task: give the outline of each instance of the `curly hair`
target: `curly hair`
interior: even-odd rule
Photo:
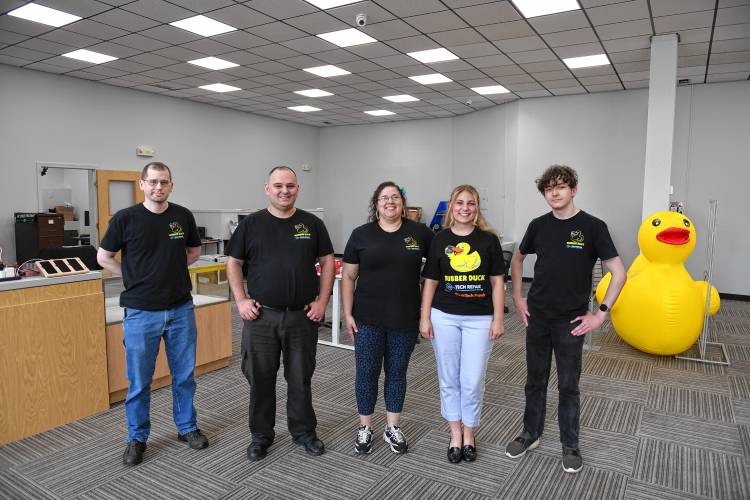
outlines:
[[[545,188],[553,186],[558,183],[566,184],[572,189],[577,187],[578,179],[577,172],[572,168],[566,165],[559,165],[555,164],[546,169],[542,175],[538,178],[535,181],[537,188],[540,193],[544,194]]]
[[[464,192],[467,192],[472,195],[476,204],[476,213],[474,223],[475,226],[484,231],[496,233],[494,229],[490,227],[486,220],[481,213],[480,204],[480,197],[476,188],[471,185],[460,185],[452,190],[449,200],[449,205],[445,215],[443,227],[448,229],[456,223],[453,214],[453,208],[456,200],[459,195]]]
[[[371,197],[368,208],[368,215],[367,222],[373,222],[378,220],[377,211],[378,198],[379,198],[383,190],[388,187],[393,187],[398,190],[402,198],[404,209],[407,205],[407,200],[405,194],[404,189],[402,188],[392,181],[384,181],[377,186]],[[401,215],[405,219],[405,213]]]

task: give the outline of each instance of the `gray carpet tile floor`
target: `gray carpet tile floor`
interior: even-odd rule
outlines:
[[[430,343],[423,340],[415,349],[408,372],[408,391],[401,424],[411,446],[407,455],[393,455],[379,435],[385,423],[383,399],[376,405],[374,453],[362,457],[354,455],[353,442],[358,422],[354,392],[354,352],[319,344],[313,388],[319,435],[328,448],[322,457],[310,457],[292,442],[285,428],[285,383],[280,373],[278,381],[277,437],[265,460],[249,463],[244,453],[251,436],[247,424],[248,386],[238,366],[241,319],[233,312],[234,351],[231,366],[199,377],[195,402],[201,428],[212,442],[206,450],[195,451],[178,442],[171,418],[171,388],[155,390],[152,400],[152,433],[143,465],[129,469],[120,464],[126,436],[123,404],[115,404],[109,411],[0,447],[0,498],[127,499],[359,499],[410,498],[462,499],[517,498],[664,499],[750,499],[750,303],[724,300],[719,314],[711,321],[711,338],[725,343],[733,365],[725,367],[645,354],[628,347],[606,323],[593,339],[599,350],[585,353],[581,381],[581,448],[586,467],[577,475],[566,474],[561,470],[555,371],[551,373],[545,433],[538,448],[517,461],[505,457],[504,445],[521,430],[524,404],[525,360],[524,330],[517,317],[507,315],[505,336],[494,345],[488,368],[482,422],[477,431],[478,461],[454,465],[447,462],[448,427],[441,417],[434,357]],[[320,339],[330,339],[330,327],[320,330]]]

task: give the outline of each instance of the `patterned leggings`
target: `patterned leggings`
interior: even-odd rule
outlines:
[[[387,411],[393,413],[401,413],[406,391],[406,374],[408,363],[416,341],[416,335],[413,328],[406,328],[394,329],[363,324],[357,323],[358,332],[355,339],[356,377],[355,390],[359,415],[371,415],[374,411],[378,393],[378,382],[381,370],[384,365],[385,373],[384,392]]]

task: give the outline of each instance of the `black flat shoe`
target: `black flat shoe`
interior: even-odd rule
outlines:
[[[250,461],[258,461],[263,459],[267,454],[267,448],[270,446],[256,442],[251,442],[247,449],[247,459]]]
[[[471,445],[464,445],[462,449],[462,455],[464,460],[468,462],[472,462],[476,460],[477,454],[475,446]]]
[[[447,453],[448,460],[452,463],[459,463],[462,459],[462,452],[460,447],[451,447],[449,442],[449,447]]]

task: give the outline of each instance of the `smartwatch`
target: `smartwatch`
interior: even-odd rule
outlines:
[[[603,303],[599,305],[599,310],[603,312],[608,312],[610,308],[607,305]]]

